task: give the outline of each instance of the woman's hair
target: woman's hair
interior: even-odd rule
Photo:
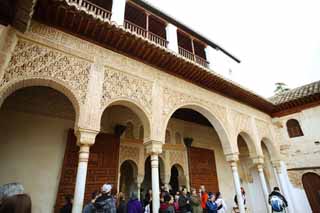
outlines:
[[[121,201],[124,200],[124,194],[121,192],[120,191],[117,195],[117,204],[116,202],[118,208],[118,206],[119,206]]]
[[[219,192],[216,192],[216,195],[215,200],[216,200],[221,196],[221,192],[217,191]]]
[[[31,206],[32,208],[31,200],[30,196],[26,194],[19,194],[17,195],[11,196],[4,199],[0,208],[0,213],[31,213]]]

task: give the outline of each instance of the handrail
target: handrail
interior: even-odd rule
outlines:
[[[142,27],[135,24],[127,20],[124,20],[124,27],[137,34],[147,38],[151,41],[164,47],[167,47],[168,41],[165,39],[149,31],[148,31]]]
[[[102,7],[91,2],[87,0],[65,0],[69,6],[75,6],[78,10],[82,10],[96,17],[97,18],[104,20],[102,21],[109,20],[110,20],[111,16],[111,12]]]
[[[188,59],[194,61],[199,64],[207,68],[208,68],[208,66],[209,62],[202,58],[203,57],[198,56],[187,50],[179,46],[179,54]]]

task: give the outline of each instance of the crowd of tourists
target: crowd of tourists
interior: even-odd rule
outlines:
[[[162,186],[160,192],[160,207],[158,211],[160,213],[223,213],[227,212],[227,206],[220,192],[213,193],[211,192],[206,192],[205,186],[201,186],[199,190],[191,189],[191,192],[187,192],[187,188],[181,187],[176,191],[168,190],[166,187]],[[143,199],[139,199],[137,192],[132,192],[127,202],[126,202],[124,194],[120,191],[115,197],[112,193],[112,184],[104,184],[99,192],[93,192],[92,194],[91,201],[84,206],[83,213],[153,213],[152,202],[152,189],[148,190]],[[22,185],[18,183],[11,183],[0,186],[0,213],[31,213],[32,209],[31,199],[29,195],[25,193]],[[274,187],[274,189],[269,196],[269,202],[272,212],[286,212],[286,208],[288,204],[284,196],[280,193],[280,189],[278,187]],[[72,196],[65,196],[65,203],[60,210],[60,213],[71,213],[73,201]],[[237,195],[234,198],[235,206],[231,209],[234,213],[239,212]],[[241,187],[241,193],[243,204],[246,207],[246,195],[244,189]]]

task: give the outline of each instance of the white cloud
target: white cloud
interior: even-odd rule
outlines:
[[[279,82],[285,82],[288,86],[292,88],[315,81],[320,79],[320,29],[319,25],[320,15],[319,11],[320,5],[320,1],[270,0],[199,0],[195,1],[187,0],[182,1],[174,0],[147,0],[152,4],[181,21],[223,47],[241,59],[241,63],[239,69],[233,72],[234,78],[239,83],[261,95],[268,97],[273,94],[274,87],[274,83]]]

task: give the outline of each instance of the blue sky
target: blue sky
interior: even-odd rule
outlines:
[[[233,79],[244,86],[265,97],[273,96],[274,84],[277,82],[283,82],[292,88],[315,81],[320,80],[320,1],[304,0],[306,1],[288,0],[217,0],[147,0],[148,2],[180,20],[184,23],[220,45],[242,60],[237,70],[233,70]]]

